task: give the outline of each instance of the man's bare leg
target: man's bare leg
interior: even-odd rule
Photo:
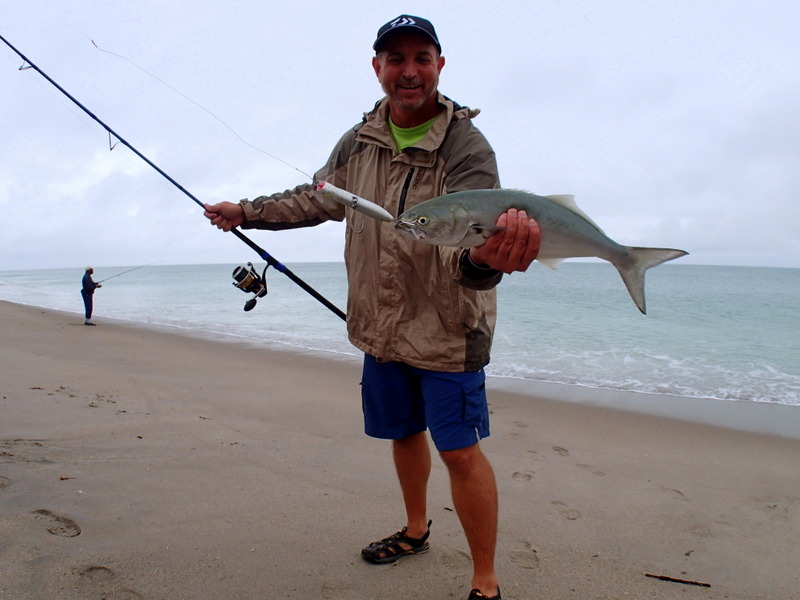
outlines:
[[[473,572],[472,587],[479,590],[489,598],[498,594],[498,584],[494,569],[494,565],[497,531],[498,499],[496,483],[493,470],[488,460],[477,443],[470,447],[459,450],[441,452],[441,456],[449,471],[454,504],[462,524],[471,552],[473,563]]]
[[[407,515],[406,533],[408,537],[418,539],[423,537],[428,530],[427,507],[427,487],[431,469],[431,456],[426,432],[422,432],[403,439],[393,441],[393,457],[402,492]]]

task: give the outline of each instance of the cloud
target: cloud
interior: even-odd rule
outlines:
[[[800,14],[797,3],[770,0],[761,3],[600,1],[589,5],[564,2],[537,4],[512,0],[487,11],[481,3],[409,4],[406,10],[429,17],[436,24],[447,59],[441,89],[460,103],[484,109],[475,122],[496,149],[503,184],[543,194],[574,193],[583,209],[620,243],[682,247],[692,253],[680,262],[800,267],[800,174],[800,107],[797,103],[800,45],[793,26]],[[222,4],[188,2],[52,3],[30,0],[24,9],[4,13],[4,36],[92,111],[201,201],[236,200],[291,188],[323,164],[336,141],[381,95],[368,61],[375,30],[392,16],[385,7],[348,1],[332,4],[314,0],[281,5],[235,0]],[[0,242],[0,270],[39,267],[165,263],[239,262],[258,259],[241,242],[210,227],[191,200],[122,145],[109,152],[107,132],[32,70],[19,72],[20,58],[0,43],[0,129],[0,206],[7,220]],[[248,233],[281,261],[341,260],[343,224],[330,224],[310,230]]]

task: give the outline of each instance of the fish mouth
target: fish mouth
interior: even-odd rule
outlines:
[[[404,221],[398,220],[395,224],[395,229],[404,235],[418,239],[425,239],[426,237],[425,233],[418,228],[415,223],[411,223]]]

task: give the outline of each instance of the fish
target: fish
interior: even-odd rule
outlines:
[[[562,260],[577,257],[595,257],[608,261],[616,267],[634,303],[642,314],[647,314],[644,287],[646,270],[666,262],[689,254],[680,249],[624,246],[609,238],[595,222],[578,207],[572,195],[540,196],[526,191],[510,189],[486,189],[461,191],[443,195],[422,202],[404,211],[395,222],[395,229],[401,234],[429,244],[467,248],[482,245],[489,236],[501,229],[496,224],[497,218],[511,208],[523,210],[539,224],[541,244],[536,260],[555,271]]]

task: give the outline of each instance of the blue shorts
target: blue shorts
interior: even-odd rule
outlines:
[[[461,373],[447,373],[416,368],[400,362],[378,362],[373,356],[365,355],[361,384],[363,409],[366,434],[372,437],[397,440],[428,430],[438,451],[445,451],[466,448],[489,436],[489,420],[484,371]]]

